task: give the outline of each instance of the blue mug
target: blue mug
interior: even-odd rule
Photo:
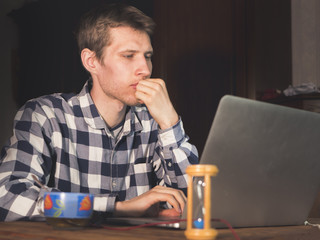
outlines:
[[[44,194],[44,215],[49,223],[55,227],[60,228],[72,228],[83,227],[87,225],[91,216],[93,212],[93,202],[94,198],[93,194],[85,193],[79,193],[57,192],[49,192]]]

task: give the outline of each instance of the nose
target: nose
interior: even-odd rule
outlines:
[[[148,78],[151,76],[152,70],[152,64],[151,60],[143,56],[143,57],[140,58],[136,72],[137,75],[142,77],[143,79]]]

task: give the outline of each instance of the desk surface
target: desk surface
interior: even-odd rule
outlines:
[[[93,239],[97,240],[104,239],[112,240],[133,239],[141,240],[145,239],[162,240],[166,240],[185,239],[184,232],[183,230],[168,229],[156,227],[147,227],[124,231],[90,228],[75,231],[59,230],[55,230],[44,222],[2,222],[0,225],[0,239],[31,239],[36,240],[41,239],[52,240],[63,239],[61,240],[75,239],[84,240]],[[241,240],[257,240],[261,239],[276,240],[320,240],[320,231],[317,227],[307,226],[289,226],[287,227],[275,227],[253,228],[240,228],[235,230]],[[229,229],[219,229],[217,240],[233,240],[235,239]]]

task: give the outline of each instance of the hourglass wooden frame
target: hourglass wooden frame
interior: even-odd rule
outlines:
[[[191,240],[192,239],[215,239],[218,233],[215,229],[211,228],[211,177],[216,176],[218,172],[218,168],[214,165],[197,164],[199,165],[192,165],[187,168],[186,172],[188,175],[188,187],[187,218],[187,227],[185,233],[186,238]],[[193,228],[193,179],[195,177],[204,177],[205,186],[204,187],[204,206],[205,210],[204,217],[204,225],[203,229]]]

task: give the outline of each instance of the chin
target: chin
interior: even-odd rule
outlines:
[[[129,100],[124,102],[125,104],[132,107],[135,106],[139,106],[142,104],[137,100],[136,99],[132,100],[131,101]]]
[[[134,94],[126,94],[126,97],[121,99],[120,97],[119,100],[121,100],[124,105],[125,103],[125,105],[133,107],[134,106],[139,106],[144,104],[136,98]]]
[[[128,106],[133,107],[138,107],[143,105],[144,104],[138,102],[134,104],[127,104]]]

